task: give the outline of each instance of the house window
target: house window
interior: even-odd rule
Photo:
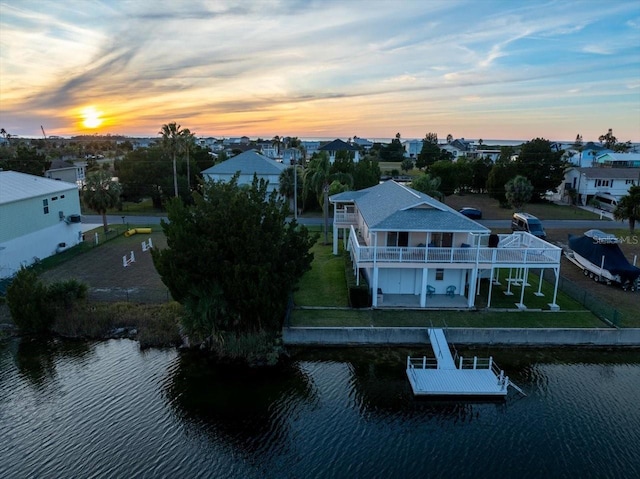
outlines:
[[[444,278],[444,269],[436,269],[435,278],[436,281],[442,281]]]
[[[453,233],[432,233],[431,236],[430,246],[437,247],[451,247],[453,243]]]
[[[408,247],[408,232],[404,231],[399,232],[387,232],[387,247]]]
[[[44,214],[49,214],[48,199],[43,199],[43,210]]]

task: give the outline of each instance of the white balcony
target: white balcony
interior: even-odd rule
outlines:
[[[561,249],[529,234],[520,232],[509,235],[499,235],[499,242],[497,247],[478,246],[464,247],[451,247],[447,248],[423,246],[409,247],[374,247],[361,244],[355,231],[352,226],[349,239],[349,249],[354,262],[359,267],[396,263],[411,264],[418,267],[428,264],[447,265],[447,264],[471,267],[477,265],[484,268],[491,266],[516,267],[539,267],[559,264],[562,253]]]

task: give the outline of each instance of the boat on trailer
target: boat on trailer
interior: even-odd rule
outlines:
[[[635,291],[639,287],[640,275],[640,268],[630,264],[619,246],[620,240],[614,235],[608,234],[598,230],[589,230],[581,236],[569,234],[568,243],[569,251],[564,254],[568,259],[582,269],[584,274],[597,282],[620,285],[625,290]]]

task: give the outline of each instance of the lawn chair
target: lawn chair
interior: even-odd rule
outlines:
[[[446,295],[452,297],[456,296],[455,295],[456,287],[457,286],[451,285],[446,288]]]
[[[429,297],[433,296],[436,290],[435,289],[435,288],[429,285],[427,285],[426,289],[426,293],[428,297]]]

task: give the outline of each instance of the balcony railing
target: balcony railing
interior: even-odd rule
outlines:
[[[343,210],[337,210],[334,215],[334,222],[338,224],[348,224],[352,225],[356,224],[356,214],[353,212],[347,212]]]
[[[561,249],[552,245],[544,246],[545,242],[535,239],[527,244],[529,238],[525,237],[521,238],[510,238],[514,235],[505,235],[505,244],[511,243],[507,246],[500,246],[495,248],[483,247],[452,247],[448,248],[434,247],[381,247],[361,246],[354,229],[351,228],[349,246],[355,263],[460,263],[473,264],[477,263],[529,265],[559,263],[561,256]]]

